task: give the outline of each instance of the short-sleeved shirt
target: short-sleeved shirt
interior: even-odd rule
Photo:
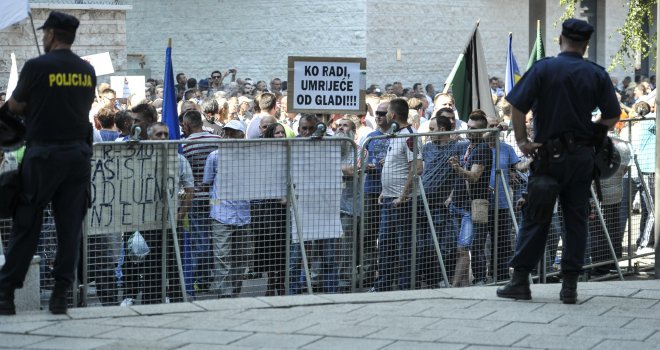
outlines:
[[[557,57],[544,59],[536,62],[514,87],[510,93],[506,96],[506,100],[517,109],[524,113],[533,108],[534,114],[534,141],[542,143],[570,132],[576,138],[591,139],[593,135],[592,112],[598,107],[602,114],[602,119],[610,119],[618,117],[620,113],[619,103],[616,97],[613,85],[607,72],[601,67],[583,58],[578,53],[568,52],[562,52]]]
[[[217,141],[223,139],[219,136],[206,131],[191,134],[185,139],[191,141],[210,141],[210,143],[194,143],[185,144],[183,147],[183,154],[190,163],[192,169],[195,185],[195,198],[208,198],[208,192],[203,191],[203,182],[204,168],[209,154],[218,149],[219,144]],[[216,143],[211,143],[215,141]]]
[[[452,201],[457,207],[469,209],[471,201],[475,199],[489,199],[490,192],[489,189],[489,183],[493,161],[492,152],[489,146],[485,142],[481,142],[470,146],[466,152],[460,159],[460,163],[463,168],[469,170],[475,165],[482,165],[484,168],[480,176],[476,182],[469,182],[469,189],[466,180],[460,176],[456,183],[456,190],[452,196]]]
[[[381,182],[382,166],[380,161],[385,159],[389,145],[389,139],[372,139],[367,145],[368,163],[375,165],[374,171],[367,172],[365,177],[364,188],[364,193],[380,193],[382,189]],[[375,130],[367,135],[367,138],[385,135],[379,130]]]
[[[517,164],[520,160],[511,145],[504,143],[500,143],[500,147],[499,162],[501,171],[504,178],[504,182],[499,178],[498,201],[498,208],[503,209],[508,208],[508,204],[505,191],[503,190],[502,186],[510,187],[510,171],[513,165]],[[492,148],[493,165],[490,174],[490,187],[494,189],[495,187],[496,169],[495,165],[496,157],[496,149]]]
[[[119,132],[113,130],[109,130],[103,129],[104,130],[99,130],[99,133],[101,137],[102,141],[109,142],[115,141],[118,137],[119,136]]]
[[[54,142],[58,141],[87,140],[92,131],[88,115],[95,96],[96,75],[92,66],[80,58],[68,49],[57,49],[33,59],[28,60],[23,67],[16,87],[12,96],[17,102],[27,102],[27,108],[25,112],[26,136],[26,141]]]
[[[457,176],[455,172],[449,164],[448,161],[451,156],[460,157],[462,154],[458,142],[453,140],[445,144],[440,145],[432,142],[427,142],[424,146],[422,153],[424,163],[424,167],[421,179],[426,194],[428,198],[436,197],[445,200],[450,194]]]
[[[217,191],[216,187],[219,183],[216,179],[219,157],[217,150],[209,154],[204,168],[203,183],[207,185],[212,185],[212,190],[210,193],[210,202],[211,206],[210,217],[223,224],[228,225],[243,226],[251,223],[250,208],[250,202],[245,200],[223,200],[217,197]]]
[[[422,159],[421,148],[422,150],[420,139],[411,137],[398,137],[390,140],[382,172],[382,192],[384,197],[391,198],[399,197],[402,193],[410,170],[411,162],[415,159],[414,154],[414,143],[417,142],[418,152],[417,157],[418,161]],[[410,126],[399,130],[396,134],[403,135],[414,133],[414,129]]]

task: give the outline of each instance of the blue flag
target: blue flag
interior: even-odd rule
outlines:
[[[521,75],[516,61],[512,51],[512,33],[509,33],[508,39],[507,52],[506,70],[505,81],[505,96],[513,89],[513,87],[521,77]]]
[[[176,97],[177,95],[173,72],[171,57],[171,41],[166,50],[166,55],[164,75],[163,103],[162,108],[162,122],[167,125],[169,130],[169,136],[170,140],[180,140],[180,129],[177,111]],[[179,153],[183,152],[181,146],[179,146]]]

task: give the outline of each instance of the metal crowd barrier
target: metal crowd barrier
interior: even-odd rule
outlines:
[[[367,138],[360,148],[348,139],[330,137],[316,138],[120,143],[96,143],[92,165],[92,204],[87,217],[79,273],[80,287],[72,295],[72,306],[162,303],[223,297],[355,292],[493,284],[508,281],[508,260],[512,256],[521,213],[516,203],[525,183],[525,173],[502,160],[515,154],[516,146],[505,143],[505,131],[492,140],[487,152],[479,155],[502,161],[494,163],[489,187],[468,190],[454,172],[446,170],[448,157],[464,158],[469,149],[466,141],[470,136],[499,130],[491,129],[405,135],[384,135]],[[640,146],[637,130],[623,128],[621,138],[631,145],[634,156],[613,188],[621,200],[592,201],[584,280],[618,278],[655,265],[647,248],[652,246],[654,176],[645,171],[646,162],[656,156]],[[558,206],[548,237],[546,255],[532,275],[539,283],[551,282],[556,278],[561,257],[562,213]],[[47,207],[38,253],[42,258],[42,300],[46,301],[53,282],[49,275],[56,249],[55,225]],[[396,190],[412,167],[411,194],[395,207],[391,196],[379,199],[383,175]],[[485,223],[466,222],[472,198],[487,198],[490,204]],[[408,147],[409,153],[384,168],[382,163],[391,147]],[[186,165],[192,158],[193,200],[185,201]],[[1,220],[0,230],[5,248],[11,221]],[[437,143],[452,142],[451,150],[438,151]],[[218,151],[214,162],[207,165],[208,153]],[[423,167],[412,161],[408,167],[394,167],[419,158]],[[188,152],[188,157],[178,156],[179,144]],[[625,120],[626,125],[638,125],[646,120]],[[216,194],[210,200],[203,194],[209,192]],[[443,187],[443,180],[452,185]]]

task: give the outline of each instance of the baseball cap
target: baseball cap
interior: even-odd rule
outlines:
[[[590,37],[594,30],[594,27],[590,24],[583,20],[582,20],[572,18],[567,20],[562,23],[562,34],[563,36],[575,41],[589,41]]]
[[[76,17],[57,11],[52,11],[47,19],[42,26],[36,29],[52,28],[66,30],[75,32],[78,27],[80,23]]]
[[[241,121],[234,119],[230,121],[223,127],[223,129],[227,128],[243,132],[244,134],[246,131],[245,125],[241,122]]]
[[[241,104],[245,102],[250,103],[254,102],[253,101],[253,100],[248,98],[244,96],[240,96],[238,99],[238,103]]]

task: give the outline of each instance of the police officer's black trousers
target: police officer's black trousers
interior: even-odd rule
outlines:
[[[564,152],[559,158],[549,160],[545,170],[545,174],[557,180],[559,187],[559,197],[563,216],[565,231],[562,255],[561,268],[563,273],[579,273],[583,265],[588,228],[588,220],[590,192],[594,162],[593,152],[592,148],[579,146],[572,152]],[[530,220],[528,213],[524,212],[522,222],[518,233],[515,254],[510,263],[511,267],[529,272],[537,265],[544,252],[546,240],[551,221],[553,207],[551,206],[546,216],[548,221],[538,222]],[[530,177],[541,176],[540,172],[532,172]],[[528,204],[540,199],[529,197]]]
[[[5,289],[21,288],[32,258],[36,251],[42,226],[44,208],[51,201],[56,226],[58,247],[53,269],[51,273],[55,280],[70,284],[74,283],[76,266],[78,261],[83,219],[86,213],[89,199],[91,147],[83,142],[65,145],[48,145],[28,146],[21,167],[21,194],[17,208],[13,218],[13,226],[4,267],[0,271],[0,288]]]

